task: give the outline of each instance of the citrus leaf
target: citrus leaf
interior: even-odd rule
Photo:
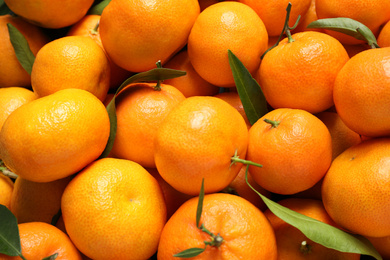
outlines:
[[[275,202],[262,195],[251,186],[248,181],[248,167],[247,165],[245,177],[247,185],[258,194],[267,206],[276,216],[298,229],[309,239],[328,248],[343,252],[354,253],[371,256],[379,260],[383,259],[370,242],[362,236],[358,235],[354,235],[343,231],[337,228],[294,211]]]
[[[0,15],[4,15],[12,13],[11,12],[11,11],[8,7],[4,2],[4,0],[0,0]]]
[[[204,179],[202,179],[202,182],[199,196],[198,201],[196,216],[196,226],[199,227],[199,224],[203,208],[204,192]]]
[[[18,226],[16,217],[12,213],[6,206],[0,204],[0,253],[10,256],[17,256],[21,255],[21,246]]]
[[[253,125],[257,120],[268,112],[267,103],[261,88],[257,82],[252,76],[239,59],[235,56],[231,50],[228,50],[229,63],[232,71],[238,94],[240,98],[243,105],[244,110],[251,125]]]
[[[9,23],[7,23],[7,25],[11,42],[15,51],[15,53],[19,62],[22,66],[27,72],[27,73],[31,75],[32,68],[35,58],[35,57],[31,50],[27,41],[23,35],[23,34],[19,32],[19,30]]]
[[[163,68],[155,68],[145,72],[141,72],[134,75],[125,80],[117,90],[114,96],[110,102],[107,106],[106,109],[108,113],[110,122],[110,133],[108,141],[104,150],[99,158],[107,157],[111,150],[113,146],[116,134],[117,124],[116,110],[115,101],[116,97],[121,90],[127,86],[132,83],[146,81],[156,81],[174,78],[186,75],[185,71]]]
[[[44,258],[41,260],[54,260],[58,257],[58,253],[56,253],[52,255]]]
[[[191,258],[196,256],[204,252],[205,250],[205,248],[189,248],[177,254],[172,255],[175,257],[186,258]]]
[[[341,17],[335,18],[329,18],[321,19],[311,22],[306,28],[318,28],[331,30],[343,33],[353,37],[359,40],[362,40],[368,43],[370,46],[379,47],[376,40],[375,36],[369,28],[363,24],[353,19],[349,18]]]
[[[93,15],[101,15],[105,7],[109,4],[111,0],[104,0],[99,3],[93,6],[89,9],[88,14]]]

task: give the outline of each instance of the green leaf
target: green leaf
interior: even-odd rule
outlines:
[[[31,50],[27,41],[23,35],[19,31],[19,30],[9,23],[7,23],[7,25],[10,37],[10,40],[12,44],[15,51],[15,53],[19,62],[22,66],[27,72],[27,73],[31,75],[32,68],[35,58],[35,57]]]
[[[54,260],[58,257],[58,253],[56,253],[52,255],[44,258],[41,260]]]
[[[229,63],[232,71],[237,90],[243,105],[244,110],[251,125],[253,125],[257,120],[268,112],[267,103],[261,88],[257,82],[239,59],[235,56],[231,50],[228,50]]]
[[[138,73],[132,76],[125,80],[117,90],[113,98],[107,106],[106,108],[109,116],[110,124],[110,133],[108,141],[106,145],[105,149],[99,158],[107,157],[111,150],[113,146],[116,134],[117,124],[116,110],[115,101],[116,97],[121,90],[127,86],[132,83],[146,81],[156,81],[174,78],[186,75],[186,72],[172,69],[162,68],[155,68],[145,72]]]
[[[12,13],[11,12],[11,11],[8,7],[4,2],[4,0],[0,0],[0,15],[4,15]]]
[[[358,235],[352,235],[337,228],[304,215],[287,208],[269,199],[258,192],[248,183],[248,170],[249,166],[247,166],[245,176],[246,182],[252,190],[253,190],[257,193],[272,212],[281,219],[300,230],[306,237],[317,243],[329,248],[343,252],[354,253],[371,256],[379,260],[383,259],[370,242],[362,236]]]
[[[177,254],[172,255],[175,257],[186,258],[191,258],[196,256],[204,252],[205,250],[205,248],[189,248]]]
[[[21,255],[21,246],[18,226],[16,217],[12,213],[6,206],[0,204],[0,253],[10,256],[17,256]]]
[[[357,21],[350,18],[340,17],[335,18],[329,18],[321,19],[311,22],[306,28],[318,28],[331,30],[343,33],[351,36],[359,40],[363,40],[372,47],[379,47],[375,36],[369,28],[363,24]]]
[[[101,15],[105,7],[109,4],[111,0],[104,0],[99,3],[91,7],[89,11],[88,10],[88,14],[93,15]]]
[[[199,196],[198,201],[196,216],[196,226],[199,227],[200,227],[199,224],[200,221],[203,208],[204,192],[204,179],[202,179],[202,182]]]

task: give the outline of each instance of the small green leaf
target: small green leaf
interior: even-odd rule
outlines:
[[[200,227],[199,224],[200,221],[203,208],[204,192],[204,179],[202,179],[202,182],[199,196],[198,201],[196,216],[196,226],[199,227]]]
[[[8,7],[4,2],[4,0],[0,0],[0,15],[4,15],[12,13],[11,12],[11,11]]]
[[[111,150],[113,146],[116,134],[117,124],[116,110],[115,101],[116,97],[121,90],[127,86],[132,83],[144,81],[156,81],[174,78],[186,75],[186,72],[172,69],[162,68],[155,68],[145,72],[138,73],[132,76],[125,80],[117,90],[113,98],[107,106],[106,108],[109,116],[110,124],[110,133],[108,141],[106,145],[105,149],[99,158],[107,157]]]
[[[18,226],[16,217],[12,213],[6,206],[0,204],[0,253],[10,256],[17,256],[21,255],[21,246]]]
[[[331,30],[343,33],[351,36],[359,40],[362,40],[372,47],[379,47],[375,36],[369,28],[363,24],[353,19],[349,18],[342,17],[330,18],[321,19],[311,22],[306,28],[318,28]]]
[[[56,253],[52,255],[44,258],[41,260],[54,260],[58,257],[58,253]]]
[[[370,242],[362,236],[358,235],[352,235],[337,228],[294,211],[283,206],[269,199],[258,192],[249,184],[248,179],[248,167],[247,165],[245,177],[247,185],[258,194],[267,206],[276,216],[298,229],[308,238],[317,243],[329,248],[343,252],[354,253],[371,256],[379,260],[383,259]]]
[[[205,250],[205,248],[189,248],[177,254],[172,255],[175,257],[186,258],[191,258],[196,256],[204,252]]]
[[[32,68],[35,58],[35,57],[31,50],[27,41],[24,36],[20,33],[18,29],[8,22],[7,25],[11,42],[15,51],[15,53],[19,62],[22,66],[27,72],[27,73],[31,75]]]
[[[257,82],[252,76],[239,59],[235,56],[231,50],[228,50],[228,54],[230,66],[233,74],[237,90],[243,105],[246,114],[249,121],[252,126],[257,120],[268,112],[267,103],[261,88]]]
[[[93,15],[101,15],[105,7],[109,4],[111,0],[104,0],[99,3],[93,6],[89,9],[88,14]]]

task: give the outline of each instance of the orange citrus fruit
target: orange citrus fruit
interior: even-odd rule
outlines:
[[[111,151],[113,157],[131,160],[140,164],[145,167],[155,167],[154,152],[154,142],[157,131],[163,121],[169,112],[182,101],[185,99],[184,95],[172,85],[162,84],[159,89],[155,89],[157,83],[135,83],[129,85],[118,94],[116,98],[117,129],[114,144]]]
[[[71,178],[69,177],[50,182],[41,183],[29,181],[20,177],[15,180],[14,189],[11,200],[11,211],[17,219],[18,223],[33,222],[44,222],[50,224],[54,216],[59,212],[61,203],[61,198],[64,190]]]
[[[0,88],[5,87],[30,87],[31,83],[31,77],[21,65],[15,53],[14,47],[11,42],[7,25],[9,23],[13,25],[24,37],[26,39],[33,54],[36,55],[40,48],[50,41],[49,39],[40,28],[23,20],[22,18],[9,15],[1,15],[0,18],[0,59]]]
[[[293,259],[297,260],[302,259],[325,260],[331,259],[358,260],[360,259],[360,254],[345,253],[332,249],[328,248],[309,239],[299,230],[293,226],[287,223],[275,215],[268,209],[264,213],[274,230],[277,242],[278,256],[278,260],[288,260]],[[337,225],[329,216],[320,200],[308,199],[289,198],[278,201],[279,204],[294,211],[322,222],[334,226],[338,227]]]
[[[229,1],[226,1],[211,5],[207,8],[199,15],[194,24],[188,39],[188,54],[191,62],[194,68],[200,76],[212,84],[221,87],[235,87],[234,80],[229,63],[228,54],[229,49],[236,55],[251,73],[258,69],[260,62],[260,56],[264,53],[267,48],[268,40],[268,35],[265,27],[262,21],[253,9],[248,6],[238,2]]]
[[[248,139],[248,131],[244,120],[237,110],[226,102],[218,98],[209,96],[194,96],[186,99],[176,106],[166,117],[158,129],[155,141],[155,160],[158,171],[167,182],[176,189],[187,194],[198,195],[202,179],[205,179],[205,193],[217,192],[225,188],[237,175],[241,167],[240,163],[231,165],[233,156],[237,154],[241,159],[245,159]]]
[[[311,4],[311,0],[285,0],[281,1],[253,0],[239,0],[239,2],[246,4],[255,10],[264,23],[268,33],[271,36],[276,36],[280,35],[283,29],[284,24],[286,15],[286,8],[290,2],[292,6],[290,14],[289,26],[293,26],[299,15],[301,16],[305,16]]]
[[[360,135],[348,128],[341,119],[337,113],[324,111],[315,115],[327,126],[332,138],[332,159],[334,159],[345,150],[348,148],[361,142],[361,138]]]
[[[66,230],[71,239],[79,250],[88,257],[94,259],[148,259],[156,252],[161,232],[166,220],[166,206],[161,189],[157,181],[141,166],[134,162],[121,159],[105,158],[92,163],[77,175],[68,185],[63,193],[61,207]]]
[[[78,89],[64,89],[50,95],[32,101],[18,108],[7,118],[0,132],[0,156],[7,167],[13,172],[21,177],[31,181],[46,182],[64,178],[75,173],[100,156],[105,148],[109,136],[110,126],[108,114],[102,102],[89,92]]]
[[[305,14],[301,16],[300,20],[297,26],[293,31],[294,33],[306,31],[318,31],[323,32],[323,29],[315,28],[307,28],[308,25],[312,22],[318,20],[317,14],[316,11],[316,0],[311,0],[311,2],[309,8]],[[296,6],[292,6],[292,10],[294,10]],[[295,20],[290,18],[290,21],[294,21]]]
[[[269,51],[264,57],[262,61],[256,77],[264,93],[267,102],[274,108],[290,108],[303,109],[314,114],[325,110],[333,106],[333,87],[335,79],[339,71],[349,59],[348,54],[342,44],[334,38],[324,33],[310,31],[298,33],[292,35],[294,42],[289,42],[288,38],[283,39],[277,46]]]
[[[69,36],[78,36],[76,35],[86,36],[92,38],[99,46],[103,48],[100,36],[99,27],[96,26],[100,23],[100,15],[91,14],[85,16],[79,21],[76,24],[72,25],[66,35]],[[110,89],[114,89],[120,86],[123,81],[131,75],[131,72],[127,71],[120,67],[111,60],[107,55],[109,61],[110,69]]]
[[[36,99],[37,97],[34,92],[28,89],[20,87],[9,87],[5,88],[0,88],[0,129],[1,129],[5,121],[12,112],[22,105]]]
[[[182,92],[184,96],[188,97],[193,96],[203,96],[214,95],[218,93],[219,87],[213,85],[205,80],[196,72],[191,63],[189,59],[187,50],[183,50],[170,59],[164,66],[166,68],[181,70],[186,72],[185,76],[164,80],[164,83],[174,86]]]
[[[316,184],[326,173],[331,163],[332,157],[332,145],[331,136],[325,124],[316,117],[304,110],[294,109],[281,109],[283,108],[270,111],[257,121],[249,130],[249,136],[247,160],[261,164],[263,167],[250,166],[249,171],[256,182],[265,189],[278,194],[293,194],[310,188]]]
[[[162,190],[164,197],[167,209],[167,219],[169,219],[178,208],[186,201],[193,197],[193,196],[180,192],[175,189],[164,180],[159,173],[156,168],[146,168],[147,171],[156,179],[160,186]]]
[[[3,0],[12,12],[22,17],[28,21],[41,27],[51,28],[56,29],[66,27],[71,25],[82,19],[94,2],[93,0],[85,0],[71,1],[67,0],[63,1],[47,0]]]
[[[206,246],[205,250],[200,254],[190,259],[196,260],[200,259],[204,260],[225,259],[277,259],[275,236],[273,231],[268,221],[262,212],[246,200],[237,196],[229,194],[215,193],[204,196],[202,213],[199,224],[204,226],[209,231],[224,241],[218,246]],[[190,248],[205,248],[205,242],[211,242],[211,236],[200,229],[196,224],[196,217],[198,198],[197,196],[184,203],[173,215],[168,221],[162,232],[157,255],[158,260],[173,259],[173,255]]]
[[[26,223],[18,224],[21,245],[22,253],[25,259],[42,259],[57,254],[56,260],[81,260],[82,258],[80,253],[66,234],[57,228],[44,222],[30,222]],[[0,254],[0,259],[5,260],[17,260],[22,259],[18,256],[12,257]]]
[[[377,38],[377,42],[380,47],[390,47],[390,19],[383,27],[380,32]]]
[[[258,208],[263,211],[267,208],[265,204],[258,194],[250,188],[245,179],[246,165],[243,165],[235,179],[221,192],[223,192],[232,194],[237,195],[249,201]],[[256,191],[269,198],[271,197],[271,193],[256,183],[250,173],[248,171],[248,182]]]
[[[329,18],[344,17],[350,18],[360,22],[366,26],[377,36],[381,26],[390,20],[390,2],[386,0],[373,0],[369,1],[361,0],[316,0],[316,12],[319,19]],[[326,30],[328,34],[332,35],[338,39],[343,43],[350,44],[354,44],[362,42],[350,36],[342,33]]]
[[[245,121],[249,129],[251,125],[247,117],[241,100],[238,94],[238,92],[234,91],[230,91],[228,92],[222,92],[215,95],[214,96],[219,98],[225,101],[237,109],[237,111],[241,114]]]
[[[14,187],[14,184],[12,180],[8,177],[4,175],[0,172],[0,204],[5,205],[9,210],[10,208],[11,200]]]
[[[158,1],[150,0],[138,0],[132,1],[120,0],[110,2],[104,10],[101,16],[100,27],[100,32],[101,38],[104,48],[112,60],[121,67],[127,70],[135,72],[140,72],[154,68],[160,59],[163,64],[186,45],[189,34],[195,20],[201,11],[197,0],[162,0]]]
[[[325,175],[322,186],[322,197],[324,205],[331,218],[339,225],[343,228],[350,231],[364,236],[381,237],[390,235],[390,221],[388,217],[390,210],[390,204],[386,202],[390,200],[389,155],[390,138],[374,138],[360,143],[347,149],[335,159],[333,161],[329,170]]]
[[[390,116],[390,112],[386,107],[390,100],[390,91],[389,87],[390,79],[389,69],[390,59],[390,47],[384,47],[386,48],[372,49],[361,52],[352,57],[339,72],[336,79],[334,87],[334,101],[337,112],[345,124],[352,130],[361,135],[374,137],[388,135],[390,134],[390,123],[388,119]]]
[[[378,252],[379,252],[383,259],[390,259],[390,236],[385,236],[387,237],[367,237],[369,240],[373,245]]]
[[[87,90],[96,96],[103,102],[109,89],[110,73],[110,69],[108,60],[103,50],[93,39],[82,36],[67,36],[52,41],[41,48],[37,55],[33,65],[31,76],[31,82],[33,90],[39,97],[46,96],[62,89],[71,88],[77,88]]]

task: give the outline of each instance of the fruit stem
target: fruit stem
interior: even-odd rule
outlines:
[[[92,29],[91,30],[91,34],[94,35],[98,34],[98,30],[100,23],[100,19],[96,24],[94,28]]]
[[[234,155],[231,157],[231,161],[232,161],[230,165],[231,167],[233,164],[240,163],[247,165],[254,165],[252,166],[262,167],[262,165],[251,161],[239,158],[238,153],[237,155],[237,150],[236,150]]]
[[[211,236],[211,241],[204,241],[205,244],[210,246],[219,247],[224,241],[224,240],[220,234],[215,235],[206,228],[205,227],[203,223],[199,228],[204,232]]]
[[[273,128],[274,128],[278,127],[281,121],[272,120],[268,119],[264,119],[264,123],[265,122],[272,125],[270,126]]]
[[[158,80],[156,86],[154,88],[155,91],[160,91],[161,89],[161,80]],[[161,60],[158,60],[156,63],[157,68],[162,68]]]
[[[303,242],[302,240],[300,247],[300,251],[305,255],[309,254],[310,252],[311,254],[311,246],[307,243],[308,242],[304,240]]]
[[[5,167],[3,162],[4,161],[0,160],[0,173],[1,171],[4,175],[13,179],[15,179],[19,176],[17,175],[11,171],[6,167]]]
[[[268,49],[262,54],[261,58],[262,60],[266,53],[278,45],[282,38],[284,34],[286,34],[288,38],[288,42],[290,43],[294,41],[296,41],[292,38],[291,34],[291,30],[295,29],[297,26],[301,17],[300,14],[298,17],[293,26],[291,28],[288,24],[292,5],[290,1],[286,9],[287,12],[283,29],[276,43]]]

